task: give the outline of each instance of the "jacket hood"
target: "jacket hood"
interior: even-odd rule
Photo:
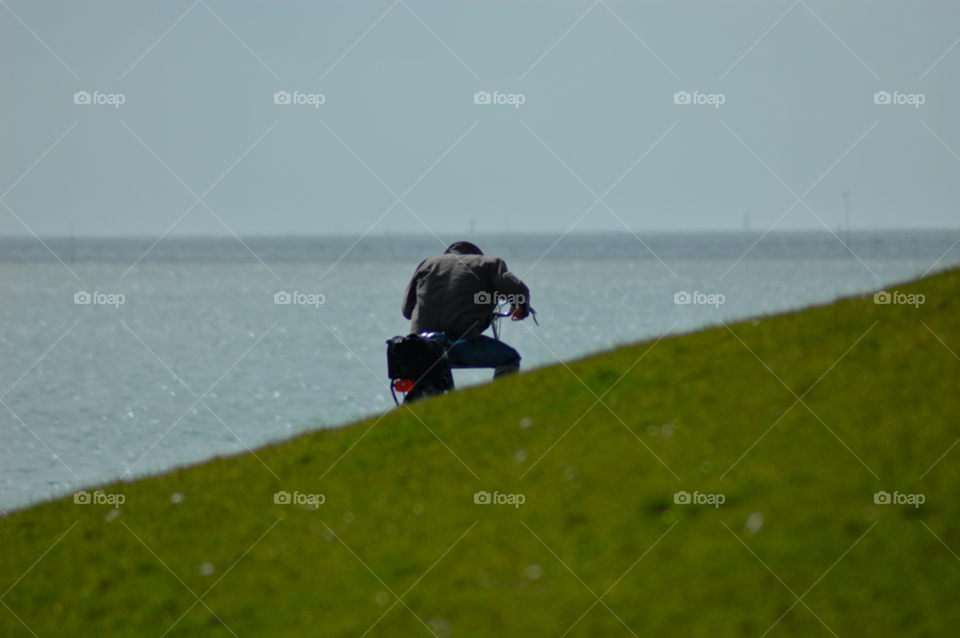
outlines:
[[[444,254],[473,255],[483,255],[483,252],[475,244],[465,241],[458,241],[450,245],[446,250]]]

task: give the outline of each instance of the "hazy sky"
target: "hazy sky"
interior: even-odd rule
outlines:
[[[29,235],[17,216],[38,235],[123,235],[200,234],[268,234],[353,232],[419,232],[502,231],[624,230],[647,231],[733,229],[752,228],[813,229],[843,225],[845,191],[849,192],[852,228],[960,227],[960,90],[960,3],[793,0],[770,2],[424,2],[417,0],[346,2],[48,2],[5,0],[0,9],[0,148],[0,235]],[[476,104],[473,96],[480,91],[523,96],[521,104]],[[278,91],[323,96],[323,104],[275,104]],[[74,103],[80,91],[123,96],[122,105]],[[923,104],[875,104],[874,93],[922,95]],[[723,96],[721,104],[676,104],[680,92]]]

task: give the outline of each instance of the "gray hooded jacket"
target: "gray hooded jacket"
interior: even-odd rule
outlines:
[[[514,295],[524,308],[529,307],[530,293],[528,287],[517,277],[509,272],[504,261],[500,258],[484,256],[478,247],[468,242],[456,242],[442,255],[429,258],[418,266],[405,292],[402,307],[403,316],[411,321],[411,333],[430,331],[443,331],[452,339],[477,339],[491,324],[496,295]]]

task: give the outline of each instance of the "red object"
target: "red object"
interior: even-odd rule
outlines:
[[[414,382],[410,380],[402,379],[398,379],[394,381],[394,387],[396,391],[406,393],[411,392],[414,388]]]

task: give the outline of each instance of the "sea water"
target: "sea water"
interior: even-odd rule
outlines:
[[[394,406],[386,379],[385,340],[409,331],[400,311],[402,293],[417,264],[455,239],[472,239],[488,254],[500,256],[529,286],[539,322],[502,322],[502,339],[520,350],[524,369],[553,364],[628,343],[827,302],[844,296],[866,294],[960,263],[959,232],[890,232],[862,233],[754,233],[543,235],[453,237],[372,235],[301,238],[165,238],[150,249],[154,239],[48,239],[1,239],[0,255],[0,510],[9,510],[119,478],[130,479],[219,456],[238,453],[309,430],[340,425],[389,410]],[[457,370],[458,387],[488,382],[491,371]]]

